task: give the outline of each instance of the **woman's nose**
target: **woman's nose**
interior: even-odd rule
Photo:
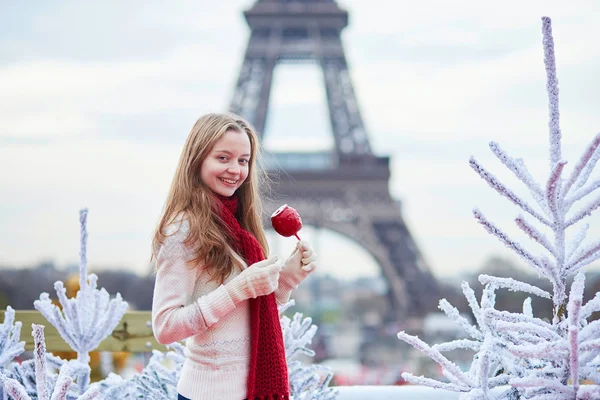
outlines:
[[[235,174],[239,174],[240,170],[240,166],[237,163],[229,165],[228,170],[229,173]]]

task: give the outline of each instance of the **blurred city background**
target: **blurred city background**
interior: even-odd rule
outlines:
[[[257,80],[244,80],[244,58],[248,59],[251,33],[271,44],[273,34],[259,29],[265,15],[254,15],[258,28],[253,30],[242,13],[257,5],[254,0],[219,2],[204,0],[173,5],[152,0],[139,4],[114,1],[23,4],[4,2],[0,4],[0,287],[0,308],[30,309],[41,292],[53,293],[53,283],[78,273],[79,208],[89,207],[88,267],[110,293],[119,292],[135,310],[150,310],[154,278],[149,246],[183,142],[196,119],[204,113],[224,111],[235,105],[240,88],[246,81],[246,108],[236,109],[261,128],[269,167],[279,169],[273,198],[266,211],[270,213],[284,200],[306,217],[301,237],[312,242],[320,258],[319,270],[294,292],[295,308],[318,324],[314,361],[333,367],[337,384],[399,384],[401,371],[437,376],[437,367],[395,336],[400,329],[418,335],[430,344],[465,334],[437,309],[437,300],[445,298],[471,318],[459,283],[465,279],[479,294],[478,273],[517,277],[529,283],[539,283],[523,264],[475,223],[470,211],[477,205],[518,240],[525,236],[511,223],[518,212],[469,170],[468,157],[473,154],[509,185],[515,182],[486,147],[494,139],[515,156],[524,158],[535,178],[542,179],[547,175],[547,108],[540,31],[542,14],[553,18],[561,99],[564,157],[571,161],[599,128],[600,49],[598,45],[600,5],[590,0],[573,6],[557,1],[505,2],[492,4],[432,1],[261,1],[257,3],[281,3],[288,14],[303,13],[291,3],[334,5],[333,26],[348,15],[347,26],[318,32],[320,46],[316,55],[301,46],[314,37],[301,30],[281,30],[281,38],[299,47],[289,47],[265,81],[263,65]],[[522,309],[523,296],[499,291],[498,308],[510,310]],[[271,251],[285,257],[294,247],[294,238],[283,239],[270,232]],[[335,120],[335,90],[345,92],[345,121]],[[593,268],[586,285],[587,299],[600,290],[600,274]],[[544,318],[550,315],[550,303],[534,299],[533,310]],[[120,366],[132,371],[144,364],[140,355]],[[344,57],[325,45],[342,38]],[[267,81],[270,98],[263,104],[259,93]],[[457,363],[469,363],[468,352],[454,355]],[[590,228],[591,236],[600,233],[599,224]],[[264,121],[253,120],[263,107]],[[326,81],[329,67],[337,80]],[[328,48],[334,56],[323,56]]]

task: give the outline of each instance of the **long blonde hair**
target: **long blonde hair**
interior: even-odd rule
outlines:
[[[248,176],[236,192],[239,200],[240,225],[256,237],[265,255],[268,256],[268,246],[261,219],[263,211],[259,188],[264,182],[266,175],[260,167],[260,148],[257,134],[249,123],[239,116],[230,114],[207,114],[198,119],[187,138],[180,157],[165,205],[162,217],[154,234],[152,245],[152,253],[154,258],[167,237],[165,230],[167,226],[175,221],[178,215],[183,213],[189,222],[189,233],[184,243],[196,255],[187,263],[191,268],[201,263],[207,266],[212,278],[218,279],[222,282],[230,275],[234,267],[240,264],[229,247],[220,216],[221,208],[211,189],[204,184],[200,177],[201,165],[212,149],[215,143],[229,130],[247,134],[250,140],[251,148]]]

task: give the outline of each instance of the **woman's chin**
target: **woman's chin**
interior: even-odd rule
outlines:
[[[216,193],[224,197],[230,197],[235,193],[236,189],[237,188],[219,188],[219,189]]]

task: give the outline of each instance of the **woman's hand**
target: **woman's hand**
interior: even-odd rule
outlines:
[[[280,276],[280,272],[282,268],[282,264],[275,255],[265,260],[253,264],[246,268],[238,275],[229,282],[224,285],[235,304],[236,303],[252,298],[270,294],[277,289]]]
[[[291,255],[286,261],[280,275],[280,282],[293,289],[297,287],[306,277],[315,270],[317,266],[316,262],[317,256],[312,247],[307,241],[299,241]]]

